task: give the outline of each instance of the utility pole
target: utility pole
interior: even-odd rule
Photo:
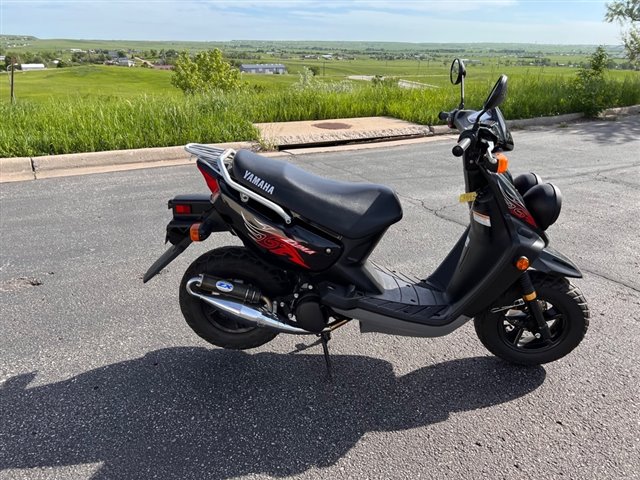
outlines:
[[[15,103],[14,86],[14,81],[15,61],[15,57],[11,57],[10,64],[11,62],[11,70],[10,79],[11,77],[10,86],[10,93],[11,103],[13,104]]]

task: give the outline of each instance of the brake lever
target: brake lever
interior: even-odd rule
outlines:
[[[482,139],[481,142],[487,145],[487,149],[485,155],[485,157],[490,164],[492,165],[496,165],[498,160],[494,157],[492,153],[495,148],[495,146],[494,142],[484,139]]]

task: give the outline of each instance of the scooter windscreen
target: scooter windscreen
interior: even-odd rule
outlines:
[[[499,108],[497,107],[482,114],[480,118],[480,123],[485,126],[491,129],[498,140],[497,147],[504,151],[512,151],[514,147],[514,142],[503,115]],[[475,112],[467,117],[468,122],[472,125],[476,122],[479,112]]]

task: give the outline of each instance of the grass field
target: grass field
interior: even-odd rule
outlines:
[[[331,61],[311,60],[283,60],[291,73],[284,75],[243,75],[248,87],[239,92],[206,96],[186,97],[170,84],[171,72],[159,70],[108,66],[88,66],[15,73],[16,105],[10,105],[8,73],[0,73],[0,157],[40,155],[157,146],[180,145],[189,142],[209,143],[258,139],[258,133],[251,122],[262,122],[386,115],[424,124],[436,124],[438,110],[453,108],[459,101],[457,88],[449,85],[448,62],[401,60],[376,60],[365,58],[356,60]],[[566,67],[515,67],[494,63],[487,65],[467,65],[467,107],[479,108],[493,83],[501,72],[510,76],[508,100],[502,108],[508,119],[574,112],[576,108],[571,82],[578,69]],[[437,86],[423,90],[405,90],[395,87],[374,87],[369,82],[353,81],[351,91],[341,93],[313,90],[301,91],[291,88],[299,79],[296,73],[305,66],[316,66],[320,68],[319,82],[342,82],[350,75],[388,75]],[[606,73],[611,92],[610,107],[640,103],[640,73],[613,70]]]
[[[170,81],[171,72],[167,71],[141,68],[129,68],[113,66],[83,66],[70,68],[50,69],[39,71],[15,72],[15,95],[18,100],[42,101],[57,100],[64,101],[69,97],[102,97],[106,96],[127,97],[146,95],[181,95],[180,91],[171,86]],[[8,73],[3,73],[0,77],[0,102],[10,100]]]
[[[142,95],[179,97],[183,94],[170,84],[171,72],[162,70],[95,65],[15,73],[15,94],[19,101],[49,101],[55,99],[62,100],[68,97],[105,97],[113,96],[129,98]],[[243,79],[251,86],[258,86],[261,90],[274,91],[285,89],[298,81],[298,73],[305,66],[319,68],[319,80],[332,82],[341,81],[351,75],[378,75],[395,77],[442,87],[449,88],[449,65],[442,62],[422,62],[397,60],[389,61],[363,59],[348,61],[293,60],[285,62],[289,73],[284,75],[243,74]],[[566,67],[518,67],[494,64],[480,65],[467,65],[469,84],[494,80],[503,72],[513,79],[535,77],[556,80],[575,77],[577,69]],[[0,73],[0,103],[9,101],[9,79],[7,73]],[[640,76],[638,72],[612,70],[607,74],[610,78],[620,80],[627,77]]]

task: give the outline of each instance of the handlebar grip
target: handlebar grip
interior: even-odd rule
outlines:
[[[447,121],[449,118],[449,112],[441,111],[438,115],[439,120],[443,121]]]
[[[467,149],[471,144],[471,139],[468,137],[466,137],[461,140],[454,146],[452,150],[452,154],[457,157],[461,157]]]

